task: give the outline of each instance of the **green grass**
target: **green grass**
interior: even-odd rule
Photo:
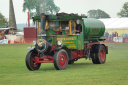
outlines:
[[[109,44],[105,44],[109,46],[109,54],[107,55],[106,62],[105,64],[101,64],[97,65],[98,64],[93,64],[91,60],[79,59],[78,61],[71,65],[67,65],[69,66],[64,70],[59,70],[59,71],[55,69],[53,64],[51,63],[47,63],[41,64],[41,66],[39,70],[35,71],[29,71],[26,66],[25,62],[25,58],[27,53],[29,50],[25,49],[31,44],[16,44],[0,45],[0,85],[127,85],[128,83],[128,43],[113,43]]]

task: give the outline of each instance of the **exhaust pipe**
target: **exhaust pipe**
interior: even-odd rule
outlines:
[[[46,23],[46,14],[45,13],[41,13],[40,18],[41,16],[41,23],[42,35],[46,35],[45,27]]]

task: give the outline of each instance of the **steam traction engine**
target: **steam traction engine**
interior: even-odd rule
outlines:
[[[54,63],[55,68],[58,70],[62,70],[66,68],[68,64],[73,64],[75,60],[76,61],[81,58],[88,58],[93,60],[91,61],[95,64],[104,64],[106,59],[106,54],[108,54],[108,46],[103,45],[105,44],[100,44],[99,40],[100,41],[104,41],[106,39],[102,39],[101,37],[104,33],[105,32],[105,28],[104,24],[100,21],[95,19],[90,19],[83,16],[75,15],[77,14],[72,14],[60,13],[56,15],[46,15],[43,13],[39,16],[33,17],[33,21],[35,22],[37,34],[37,40],[34,42],[33,43],[35,46],[35,48],[29,51],[26,56],[26,65],[29,70],[38,70],[40,67],[41,63]]]

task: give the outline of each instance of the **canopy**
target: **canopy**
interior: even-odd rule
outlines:
[[[105,27],[107,30],[112,29],[128,29],[128,18],[107,18],[105,19],[98,19],[101,21],[105,24]]]
[[[4,30],[8,30],[10,28],[0,28],[0,31]]]

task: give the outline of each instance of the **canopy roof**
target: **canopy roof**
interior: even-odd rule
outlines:
[[[74,14],[72,13],[70,14],[62,12],[63,13],[58,13],[55,15],[46,15],[46,19],[46,20],[51,21],[62,21],[71,20],[78,19],[87,18],[87,16],[83,15]],[[41,17],[40,16],[36,16],[32,18],[34,22],[37,21],[41,21]],[[43,14],[45,15],[46,14],[42,13]]]
[[[0,28],[0,31],[4,30],[8,30],[10,28]]]
[[[106,19],[98,19],[101,21],[105,24],[106,29],[128,29],[128,18],[108,18]]]

